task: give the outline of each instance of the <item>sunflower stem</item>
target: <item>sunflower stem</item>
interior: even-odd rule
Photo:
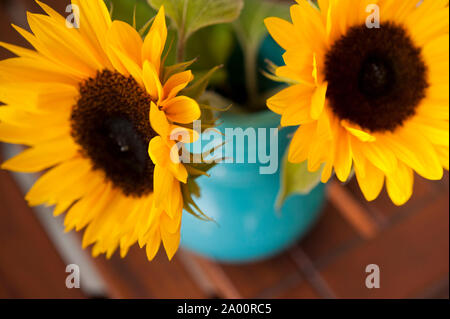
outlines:
[[[247,92],[249,100],[249,106],[253,109],[258,107],[257,102],[258,104],[258,93],[257,72],[256,53],[251,50],[246,50],[247,52],[245,55],[245,75]]]
[[[177,55],[176,60],[177,58],[177,63],[181,63],[184,61],[185,51],[186,39],[182,30],[180,30],[179,39],[178,38],[177,49]]]

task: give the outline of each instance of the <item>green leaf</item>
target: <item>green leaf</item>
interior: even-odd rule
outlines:
[[[200,197],[200,190],[198,184],[192,179],[188,179],[187,184],[181,183],[181,189],[183,200],[184,206],[183,208],[189,213],[199,219],[203,221],[209,221],[216,222],[204,213],[198,206],[193,199],[192,195],[197,196],[195,197]]]
[[[138,30],[143,27],[146,23],[156,15],[156,11],[151,7],[147,4],[146,0],[105,0],[106,5],[107,3],[108,8],[112,8],[112,15],[114,20],[121,20],[133,25],[133,17],[135,12],[136,23],[136,27]]]
[[[200,29],[207,26],[217,24],[231,22],[235,20],[238,17],[243,5],[243,0],[148,0],[151,6],[158,10],[163,4],[167,14],[173,21],[181,34],[182,34],[186,40],[191,34]]]
[[[194,63],[196,62],[196,58],[192,60],[165,67],[163,71],[163,77],[164,83],[173,75],[183,72],[188,68]]]
[[[268,17],[279,17],[290,21],[289,4],[283,4],[265,0],[245,0],[244,7],[238,20],[234,24],[240,42],[244,49],[250,49],[253,51],[257,51],[267,33],[267,30],[264,24],[264,19]]]
[[[264,19],[270,16],[280,17],[289,20],[289,4],[276,3],[272,1],[262,0],[245,0],[244,8],[238,20],[233,23],[235,30],[239,42],[243,50],[245,62],[245,73],[246,85],[249,98],[250,107],[254,108],[259,107],[261,103],[260,98],[257,77],[258,79],[258,53],[263,40],[268,32],[264,24]]]
[[[193,58],[198,57],[200,58],[198,62],[195,66],[196,69],[201,70],[206,70],[216,65],[225,64],[231,55],[236,43],[233,26],[230,24],[221,24],[207,27],[200,30],[191,36],[186,46],[186,54],[187,58]],[[214,38],[214,42],[210,40]]]
[[[216,66],[210,70],[203,76],[197,80],[191,85],[182,91],[181,94],[192,98],[197,101],[203,94],[208,86],[210,80],[214,73],[222,67],[223,66]]]
[[[320,182],[323,168],[320,169],[316,172],[309,172],[307,166],[307,160],[299,164],[290,163],[288,160],[288,156],[289,150],[286,150],[283,160],[281,171],[281,179],[280,190],[276,202],[276,209],[281,209],[286,199],[290,196],[296,194],[305,195],[310,193]]]

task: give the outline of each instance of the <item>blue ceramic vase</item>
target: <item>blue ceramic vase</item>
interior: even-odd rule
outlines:
[[[281,161],[289,142],[288,136],[293,130],[283,129],[278,132],[278,159],[279,167],[275,174],[267,175],[260,175],[261,164],[231,164],[221,163],[217,165],[209,172],[211,177],[201,177],[198,181],[201,191],[201,197],[196,201],[200,208],[217,222],[208,222],[202,221],[185,212],[183,218],[181,234],[181,244],[183,248],[218,261],[233,263],[243,263],[268,258],[281,252],[300,239],[312,226],[318,218],[324,201],[324,185],[320,184],[309,194],[305,196],[298,195],[292,196],[287,200],[280,211],[275,210],[275,203],[280,185],[280,179]],[[259,113],[247,114],[234,114],[226,113],[221,118],[222,124],[218,129],[224,133],[226,128],[273,128],[278,127],[280,118],[268,110]],[[239,151],[246,153],[254,151],[255,145],[246,145],[245,149]],[[276,146],[267,142],[267,148]],[[235,157],[245,154],[235,153]]]
[[[317,220],[324,202],[325,185],[321,184],[306,196],[296,195],[287,199],[281,210],[275,210],[275,203],[280,185],[280,174],[283,155],[289,144],[289,137],[296,128],[284,128],[277,133],[275,146],[270,142],[270,130],[266,130],[266,155],[272,149],[277,149],[278,169],[274,174],[260,175],[261,164],[218,164],[209,172],[212,177],[201,177],[198,181],[201,191],[201,197],[196,201],[202,211],[216,221],[214,222],[202,221],[185,212],[183,218],[181,233],[181,243],[182,247],[209,258],[223,262],[242,263],[268,258],[281,252],[303,237]],[[221,115],[222,124],[218,129],[225,134],[225,128],[255,128],[278,128],[280,121],[279,116],[267,110],[256,113],[238,114],[226,112]],[[258,59],[258,68],[264,68],[267,59],[279,65],[283,64],[282,55],[284,51],[275,43],[271,37],[267,35],[261,46]],[[235,90],[240,91],[244,85],[242,76],[243,64],[242,54],[237,54],[230,65],[236,68],[228,70]],[[244,148],[235,152],[234,158],[244,155],[248,160],[248,153],[255,152],[256,145],[247,143]],[[274,89],[274,83],[260,74],[259,85],[262,92]]]

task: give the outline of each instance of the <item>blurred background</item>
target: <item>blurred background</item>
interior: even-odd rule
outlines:
[[[162,250],[153,262],[147,262],[144,250],[134,247],[124,260],[116,253],[109,261],[102,257],[91,259],[90,251],[81,249],[81,235],[73,232],[65,234],[63,228],[63,218],[53,218],[50,210],[43,207],[29,208],[23,198],[36,176],[0,171],[0,298],[449,298],[449,178],[447,173],[441,182],[428,182],[416,175],[414,197],[403,207],[394,207],[385,192],[373,203],[365,202],[354,180],[345,186],[333,181],[328,186],[327,201],[320,220],[306,237],[282,254],[268,260],[242,265],[221,264],[181,250],[170,263]],[[0,41],[26,46],[26,42],[11,28],[10,23],[27,28],[25,11],[41,12],[33,0],[0,0]],[[81,289],[67,289],[65,283],[67,275],[66,266],[70,264],[79,264],[81,272]],[[370,264],[378,264],[381,274],[381,288],[367,289],[365,283],[367,274],[364,269]],[[13,156],[21,148],[0,144],[0,161]],[[43,0],[63,14],[69,0]],[[12,56],[6,50],[0,49],[0,60]]]

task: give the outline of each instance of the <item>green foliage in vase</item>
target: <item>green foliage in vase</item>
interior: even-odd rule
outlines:
[[[311,192],[321,181],[322,168],[315,172],[309,172],[306,161],[298,164],[292,163],[288,161],[288,154],[289,150],[286,150],[286,154],[284,156],[281,169],[281,180],[279,193],[276,202],[276,207],[279,211],[288,197],[296,194],[305,195]]]

